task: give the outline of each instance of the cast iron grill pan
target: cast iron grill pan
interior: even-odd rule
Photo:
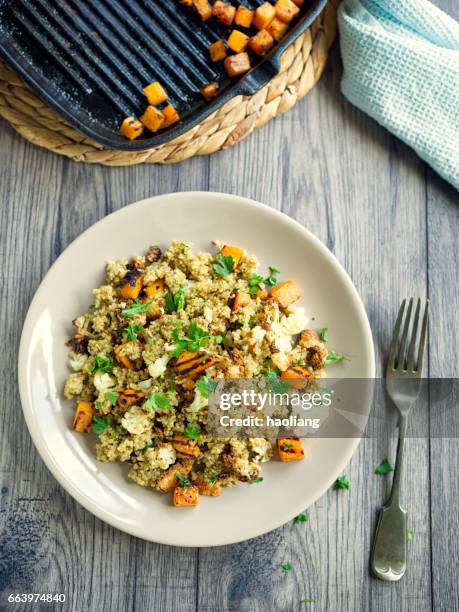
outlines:
[[[75,128],[106,147],[125,150],[143,150],[169,141],[193,127],[235,95],[253,95],[279,71],[280,57],[287,46],[308,27],[325,6],[327,0],[305,0],[301,14],[289,31],[266,58],[258,61],[250,72],[238,81],[228,79],[222,64],[210,62],[208,46],[220,38],[227,38],[231,29],[212,21],[203,24],[199,17],[172,0],[0,0],[0,54],[40,96]],[[167,90],[170,100],[180,113],[182,122],[161,132],[130,142],[119,134],[119,125],[125,116],[142,114],[147,104],[142,88],[157,79]],[[200,87],[212,81],[218,81],[221,93],[211,104],[205,102],[199,92]],[[254,10],[264,0],[242,0],[245,6]]]

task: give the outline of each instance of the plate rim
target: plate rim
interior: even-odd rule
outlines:
[[[184,198],[200,196],[211,201],[231,201],[238,200],[240,204],[253,206],[301,231],[335,267],[352,296],[365,332],[365,346],[371,358],[368,379],[375,378],[375,354],[374,343],[368,316],[362,300],[351,278],[339,260],[325,244],[307,228],[297,221],[281,211],[253,199],[222,192],[196,190],[161,194],[148,197],[124,206],[104,216],[74,238],[57,257],[41,280],[28,307],[22,328],[18,354],[18,382],[21,407],[28,430],[37,451],[45,465],[57,481],[75,501],[102,521],[123,532],[150,542],[186,548],[211,547],[234,544],[261,536],[285,524],[305,508],[293,507],[285,520],[267,520],[262,527],[249,537],[234,537],[209,543],[174,543],[166,538],[157,537],[153,539],[134,526],[121,523],[100,508],[89,498],[83,496],[66,473],[59,469],[34,427],[32,406],[27,403],[27,359],[36,304],[44,290],[46,280],[60,263],[69,249],[74,247],[86,236],[91,233],[108,218],[130,214],[131,210],[150,205],[160,199],[180,200]],[[336,473],[342,472],[356,451],[362,438],[348,438],[351,442],[346,453],[337,465]],[[311,505],[317,502],[331,486],[337,476],[334,475],[324,481]]]

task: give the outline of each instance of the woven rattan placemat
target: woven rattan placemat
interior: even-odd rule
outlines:
[[[106,149],[70,127],[57,113],[46,105],[13,71],[0,61],[0,115],[8,121],[17,132],[32,143],[68,157],[76,161],[114,166],[122,166],[143,163],[175,163],[197,155],[206,155],[231,147],[273,118],[288,110],[309,92],[319,79],[326,64],[329,49],[336,35],[336,11],[339,0],[330,0],[322,14],[318,16],[309,29],[294,42],[284,53],[280,73],[254,96],[238,96],[230,100],[215,113],[180,137],[160,146],[141,152],[122,151]]]

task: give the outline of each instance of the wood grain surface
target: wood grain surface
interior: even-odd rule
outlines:
[[[15,367],[22,324],[31,298],[52,262],[75,237],[105,215],[129,203],[156,194],[186,190],[224,191],[257,199],[287,213],[314,232],[332,250],[351,275],[367,309],[374,335],[380,374],[398,303],[407,295],[429,297],[433,310],[427,368],[432,377],[458,377],[459,305],[457,237],[459,233],[458,193],[435,175],[413,152],[345,101],[339,93],[341,63],[336,45],[325,74],[317,88],[290,112],[274,120],[237,147],[209,158],[197,158],[174,166],[117,168],[78,165],[24,142],[3,120],[0,124],[1,256],[0,334],[2,350],[0,361],[1,406],[0,435],[0,610],[138,611],[143,612],[314,610],[347,612],[370,611],[459,610],[458,478],[459,448],[458,439],[409,438],[403,488],[413,539],[409,543],[408,573],[400,583],[389,585],[370,577],[369,554],[377,510],[387,495],[390,479],[373,475],[374,468],[386,456],[394,457],[395,436],[363,440],[346,471],[352,485],[348,492],[331,490],[308,510],[309,521],[298,525],[288,524],[264,536],[237,545],[205,549],[174,548],[145,542],[127,535],[99,521],[75,502],[55,481],[34,449],[21,412]],[[8,594],[24,592],[66,593],[64,605],[8,605]],[[436,1],[458,19],[459,9],[454,0]],[[289,561],[293,571],[284,574],[280,566]]]

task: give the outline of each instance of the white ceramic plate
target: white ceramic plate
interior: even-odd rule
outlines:
[[[192,241],[197,249],[209,250],[211,240],[218,239],[242,246],[259,257],[263,272],[272,264],[281,270],[283,279],[294,278],[306,289],[302,303],[318,328],[326,324],[330,329],[330,346],[353,357],[335,372],[348,377],[374,377],[374,353],[371,333],[364,308],[353,284],[340,264],[321,242],[296,222],[269,207],[236,196],[213,193],[190,192],[159,196],[136,203],[106,217],[85,232],[69,246],[53,265],[41,284],[31,304],[22,333],[19,358],[19,384],[24,415],[33,440],[43,460],[61,485],[82,505],[101,519],[126,532],[151,541],[182,546],[212,546],[238,542],[267,532],[286,522],[317,500],[342,472],[358,445],[359,439],[316,439],[310,443],[310,459],[289,466],[274,460],[264,466],[264,481],[256,486],[240,485],[227,490],[218,498],[202,498],[200,508],[178,509],[171,506],[170,497],[139,486],[127,478],[127,466],[119,463],[98,463],[94,456],[95,436],[75,433],[71,428],[73,404],[63,399],[62,390],[67,371],[65,343],[72,334],[72,318],[85,311],[92,300],[91,290],[103,282],[104,261],[142,253],[152,244],[167,245],[173,239]]]

